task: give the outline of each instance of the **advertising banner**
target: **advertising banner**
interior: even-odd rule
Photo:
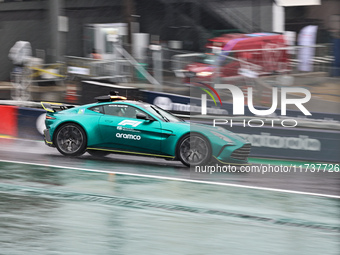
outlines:
[[[336,131],[317,129],[311,129],[295,128],[291,129],[280,127],[245,127],[238,125],[240,126],[227,127],[227,129],[243,137],[252,144],[252,149],[249,156],[300,160],[306,160],[324,162],[338,162],[340,153],[340,130]]]
[[[223,102],[223,106],[216,107],[212,100],[207,100],[207,116],[215,115],[216,119],[211,118],[203,121],[199,118],[201,111],[201,99],[159,92],[147,91],[143,91],[144,100],[161,107],[166,110],[173,112],[190,116],[190,123],[196,122],[209,125],[220,126],[242,137],[251,143],[252,148],[249,156],[301,160],[316,160],[330,162],[338,161],[338,155],[340,155],[340,130],[334,130],[316,129],[293,127],[289,124],[288,117],[293,121],[297,121],[294,119],[304,114],[300,111],[287,110],[287,118],[278,120],[274,121],[274,116],[263,116],[263,118],[256,116],[246,107],[244,107],[244,115],[249,116],[254,116],[254,119],[243,120],[243,124],[233,124],[231,119],[227,119],[233,115],[233,104]],[[336,124],[340,119],[340,115],[336,114],[318,113],[312,113],[312,116],[306,116],[305,120],[310,120],[310,123],[318,123],[321,128],[320,120],[333,120]],[[266,124],[256,124],[259,120],[269,118]],[[274,112],[279,116],[282,109],[278,109]],[[258,109],[263,110],[267,109],[263,107]],[[284,123],[281,126],[277,123]]]
[[[191,98],[187,96],[151,91],[142,91],[143,96],[143,100],[149,103],[157,105],[161,107],[166,110],[177,113],[186,114],[201,114],[202,111],[201,106],[202,100],[199,98]],[[302,117],[308,120],[326,120],[330,121],[339,122],[340,120],[340,114],[336,114],[319,112],[313,112],[308,116],[304,116],[301,111],[293,110],[286,110],[286,117]],[[207,114],[227,116],[225,115],[232,115],[233,111],[233,103],[223,102],[223,105],[215,105],[215,102],[212,100],[207,100]],[[248,107],[244,107],[244,115],[249,116],[255,116],[249,109]],[[271,116],[274,117],[280,115],[281,109],[277,108]],[[255,109],[264,110],[268,108],[262,107],[256,107]]]

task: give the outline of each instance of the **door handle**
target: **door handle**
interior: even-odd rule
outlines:
[[[110,120],[105,120],[106,123],[112,123],[114,121]]]

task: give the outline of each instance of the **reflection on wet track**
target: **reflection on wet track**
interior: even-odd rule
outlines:
[[[86,169],[96,171],[101,171],[116,172],[140,176],[150,176],[164,178],[184,179],[189,181],[194,180],[201,180],[201,181],[239,185],[254,187],[313,193],[319,194],[340,196],[340,174],[337,172],[314,172],[272,173],[228,173],[200,174],[195,173],[193,169],[186,168],[179,161],[167,161],[163,159],[124,155],[112,154],[105,158],[95,158],[86,153],[82,156],[78,158],[68,158],[62,155],[54,148],[47,147],[43,142],[22,140],[0,139],[0,160],[48,165],[70,168]]]
[[[0,254],[211,254],[339,254],[340,221],[339,216],[340,200],[336,198],[254,189],[173,180],[176,179],[199,179],[213,182],[249,185],[259,187],[268,187],[334,195],[338,195],[339,175],[316,174],[294,175],[277,174],[269,175],[242,174],[238,173],[219,176],[192,176],[189,170],[179,163],[150,158],[144,158],[129,156],[113,155],[105,159],[94,159],[87,155],[74,159],[65,158],[52,149],[39,142],[2,139],[0,145],[0,239]],[[124,172],[128,174],[110,174],[105,171]],[[29,162],[34,164],[12,163],[7,161]],[[153,176],[164,178],[142,177],[137,175]],[[84,169],[100,171],[84,171]]]

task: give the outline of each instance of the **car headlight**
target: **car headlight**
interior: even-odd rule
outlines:
[[[230,136],[237,138],[242,139],[247,141],[247,139],[240,135],[236,133],[231,133]],[[216,126],[216,127],[219,131],[224,132],[227,130],[219,126]]]
[[[228,143],[228,144],[233,145],[234,143],[230,138],[226,136],[216,132],[212,131],[211,130],[212,135],[213,133],[214,135]]]
[[[196,75],[199,77],[205,77],[210,76],[214,73],[212,72],[198,72]]]

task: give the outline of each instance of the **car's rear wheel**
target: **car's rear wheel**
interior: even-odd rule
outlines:
[[[109,153],[110,155],[110,153],[106,151],[96,150],[90,150],[88,149],[87,151],[91,156],[96,157],[104,157],[108,155]]]
[[[59,152],[64,155],[69,156],[78,156],[82,155],[85,151],[87,146],[87,138],[85,132],[82,127],[74,123],[67,123],[58,128],[58,129],[55,136],[54,143]]]
[[[208,140],[203,136],[198,134],[193,133],[183,136],[178,144],[177,151],[177,156],[184,165],[189,166],[193,166],[202,165],[210,162],[212,153],[210,144]]]

